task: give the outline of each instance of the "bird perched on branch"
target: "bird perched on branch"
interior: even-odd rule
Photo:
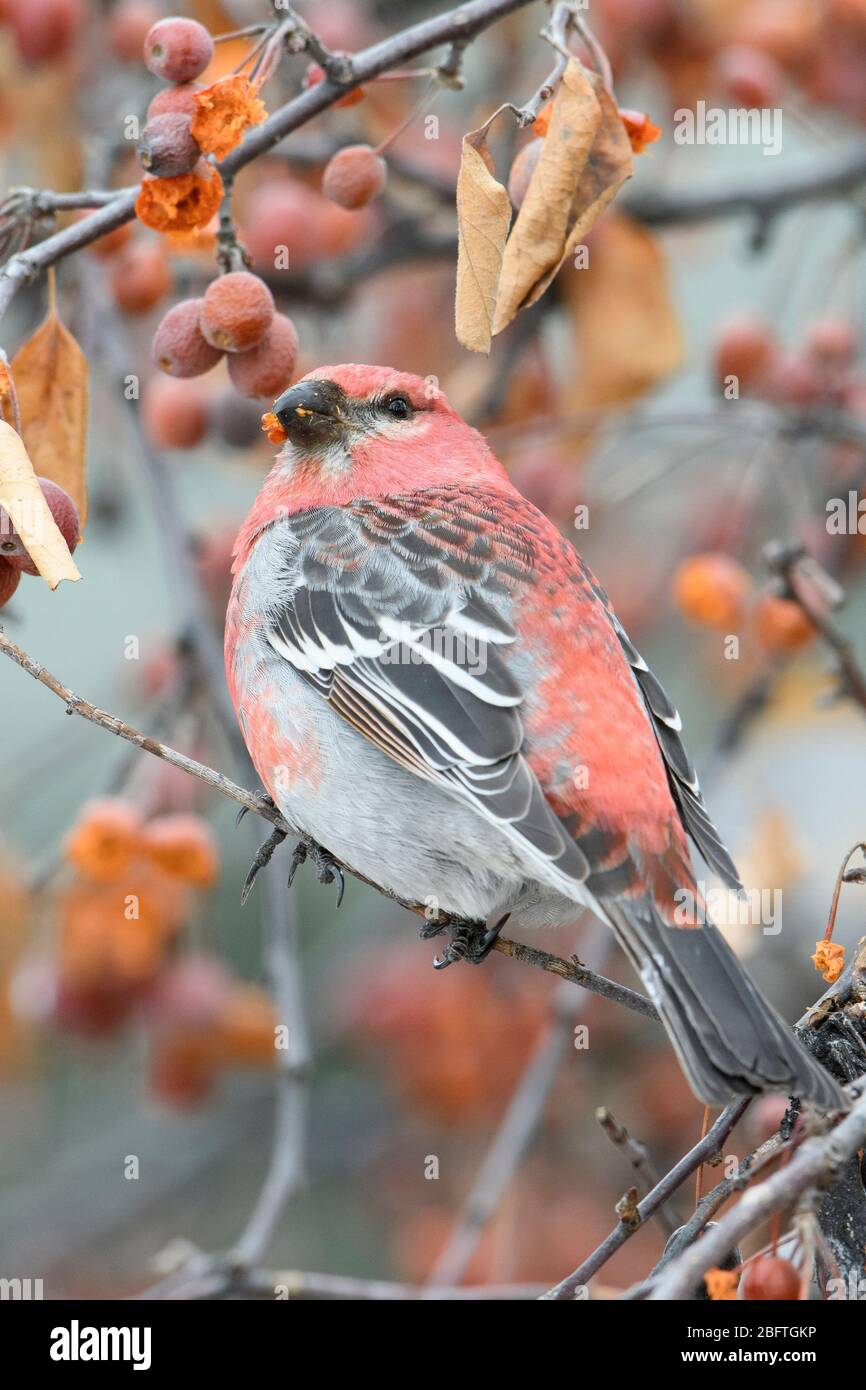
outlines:
[[[681,738],[678,713],[624,632],[593,574],[547,518],[517,492],[482,436],[462,420],[432,383],[384,367],[345,365],[316,370],[286,391],[273,406],[286,442],[238,536],[226,631],[226,676],[253,764],[287,821],[349,868],[408,903],[427,904],[477,929],[476,953],[481,956],[506,915],[518,927],[567,924],[586,906],[609,924],[646,985],[695,1094],[709,1104],[763,1091],[789,1092],[829,1109],[845,1105],[842,1093],[758,991],[714,925],[702,921],[687,838],[726,884],[739,888],[738,874],[710,818]],[[687,902],[695,904],[691,925],[680,925]]]

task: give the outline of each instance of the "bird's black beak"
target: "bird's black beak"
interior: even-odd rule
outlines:
[[[300,445],[326,445],[340,439],[345,418],[347,400],[344,391],[337,383],[324,379],[312,379],[303,381],[288,389],[274,402],[273,411],[284,428],[291,442]]]

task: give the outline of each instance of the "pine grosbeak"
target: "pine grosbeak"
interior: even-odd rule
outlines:
[[[565,924],[587,905],[611,926],[654,1001],[694,1093],[709,1104],[762,1091],[786,1091],[833,1109],[845,1104],[841,1092],[758,991],[714,925],[676,925],[681,890],[698,898],[686,837],[727,885],[739,887],[737,872],[707,813],[673,705],[626,635],[589,569],[547,518],[517,492],[483,438],[450,408],[443,394],[415,376],[380,367],[346,365],[316,370],[285,392],[273,408],[288,438],[238,536],[226,632],[226,673],[239,722],[256,769],[289,823],[367,879],[413,903],[435,902],[448,913],[482,926],[509,917],[519,927]]]

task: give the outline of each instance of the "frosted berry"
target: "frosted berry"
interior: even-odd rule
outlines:
[[[241,271],[221,276],[209,285],[204,296],[201,314],[201,330],[208,342],[214,347],[230,353],[245,352],[261,343],[270,326],[274,316],[273,296],[264,281],[249,272]]]
[[[222,353],[205,340],[200,327],[200,318],[203,299],[186,299],[173,306],[160,322],[153,339],[152,354],[155,364],[168,375],[181,378],[194,377],[210,370],[220,360]]]
[[[384,159],[369,145],[359,144],[345,147],[336,153],[326,165],[322,180],[322,191],[326,197],[345,209],[354,210],[365,206],[384,189],[387,176],[387,166]]]
[[[271,326],[262,343],[249,352],[231,355],[228,360],[230,378],[237,391],[242,395],[252,398],[274,398],[291,383],[294,377],[298,346],[298,337],[292,319],[280,314],[275,314]]]

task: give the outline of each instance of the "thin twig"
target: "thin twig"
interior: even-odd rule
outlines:
[[[562,1301],[571,1299],[657,1209],[701,1164],[717,1152],[748,1106],[750,1098],[744,1097],[729,1104],[721,1113],[705,1137],[681,1158],[642,1201],[637,1204],[635,1210],[638,1221],[620,1221],[603,1242],[569,1275],[543,1296],[544,1301]]]
[[[650,1190],[660,1182],[660,1178],[654,1168],[647,1149],[643,1143],[633,1138],[625,1127],[619,1123],[607,1107],[599,1107],[594,1115],[602,1130],[612,1143],[624,1153],[642,1187],[646,1190]],[[655,1215],[669,1235],[678,1227],[678,1223],[663,1203],[656,1210]]]
[[[866,1094],[828,1135],[805,1139],[786,1166],[760,1184],[747,1190],[738,1203],[693,1245],[661,1273],[648,1295],[651,1300],[670,1300],[688,1298],[704,1273],[721,1262],[727,1252],[774,1213],[787,1206],[809,1188],[827,1186],[834,1180],[848,1159],[866,1143]]]
[[[269,983],[277,1006],[278,1023],[285,1029],[286,1046],[277,1048],[278,1082],[275,1124],[269,1170],[252,1214],[232,1253],[231,1260],[237,1267],[248,1268],[262,1262],[277,1224],[286,1206],[304,1182],[307,1120],[307,1089],[310,1055],[304,1010],[298,947],[298,924],[284,875],[272,873],[266,876],[264,897],[267,931],[267,962]]]

